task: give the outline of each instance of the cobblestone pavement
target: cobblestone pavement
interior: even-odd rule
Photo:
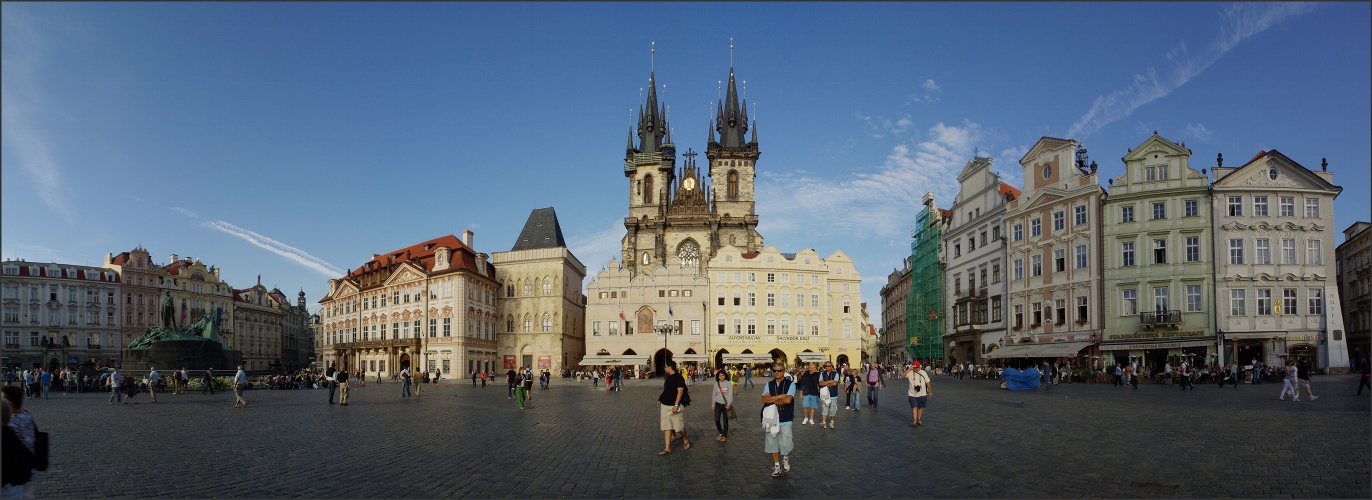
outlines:
[[[903,379],[882,392],[880,411],[840,411],[836,430],[796,424],[792,473],[778,480],[770,477],[770,460],[762,452],[758,391],[746,389],[727,444],[718,443],[708,406],[708,381],[691,386],[695,404],[686,411],[693,448],[662,456],[656,402],[660,381],[635,381],[622,392],[592,391],[590,384],[558,378],[549,390],[536,389],[526,411],[517,410],[503,386],[477,389],[455,380],[425,387],[422,398],[399,399],[399,385],[391,382],[354,388],[347,407],[325,404],[326,390],[248,391],[249,409],[234,409],[232,394],[159,396],[160,403],[110,406],[101,394],[57,395],[28,404],[41,429],[52,435],[52,468],[36,477],[40,497],[394,497],[399,496],[622,497],[664,496],[1019,497],[1371,497],[1369,396],[1354,397],[1355,377],[1316,377],[1317,402],[1279,402],[1277,384],[1219,389],[1210,384],[1191,391],[1145,384],[1136,390],[1101,384],[1055,385],[1051,393],[999,391],[996,381],[955,380],[939,376],[923,427],[912,428]]]

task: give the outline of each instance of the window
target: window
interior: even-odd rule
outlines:
[[[1065,249],[1054,250],[1053,254],[1054,272],[1065,272],[1066,265],[1065,264]]]
[[[852,337],[852,325],[844,323],[843,328],[843,338],[847,339]]]
[[[1294,239],[1282,239],[1282,259],[1281,264],[1296,264],[1297,259],[1296,240]]]
[[[1169,180],[1169,166],[1165,165],[1157,166],[1158,174],[1158,180]]]
[[[1133,289],[1122,290],[1122,315],[1127,316],[1137,314],[1137,291]]]
[[[720,292],[717,296],[717,305],[720,306],[725,306],[726,304],[726,298],[723,292]]]
[[[1044,319],[1043,314],[1042,304],[1039,302],[1033,302],[1031,306],[1033,322],[1030,327],[1035,327],[1041,325]]]
[[[1087,268],[1087,249],[1086,245],[1077,245],[1074,250],[1075,256],[1075,268],[1082,269]]]
[[[1246,290],[1230,290],[1231,309],[1230,316],[1246,316]]]
[[[526,315],[523,320],[522,324],[524,332],[531,332],[533,327],[533,321],[531,316]]]
[[[1323,309],[1322,290],[1318,289],[1310,289],[1308,292],[1308,314],[1315,315],[1323,315]]]
[[[1020,280],[1024,279],[1024,259],[1015,259],[1014,267],[1015,279]]]
[[[443,327],[442,331],[443,333],[443,337],[451,337],[451,318],[443,318]]]
[[[739,292],[734,292],[732,297],[734,306],[741,306],[741,293]]]
[[[790,308],[790,295],[784,293],[780,295],[780,307],[785,308]]]
[[[1307,241],[1307,264],[1312,265],[1318,265],[1322,264],[1321,253],[1321,241],[1317,239],[1312,239]]]
[[[1014,305],[1014,328],[1023,328],[1023,320],[1022,305]]]
[[[743,324],[741,319],[734,319],[733,323],[734,327],[734,334],[742,334],[743,330],[742,326]],[[748,330],[748,334],[755,334],[755,326],[753,322],[755,320],[750,320]]]
[[[960,257],[961,253],[961,247],[960,240],[955,240],[953,248],[954,257]]]
[[[1255,255],[1254,264],[1271,264],[1271,257],[1270,240],[1266,239],[1255,239]]]
[[[742,273],[740,272],[733,272],[732,275],[732,282],[742,282]]]
[[[1000,222],[996,221],[992,227],[992,240],[1001,240],[1001,229]]]
[[[1131,267],[1135,265],[1135,242],[1122,242],[1122,254],[1121,265],[1124,267]]]
[[[1287,315],[1292,315],[1296,314],[1297,302],[1297,293],[1296,289],[1283,289],[1282,309],[1280,314]]]
[[[1152,204],[1152,219],[1166,219],[1166,214],[1165,203],[1156,202]]]
[[[701,320],[691,320],[691,335],[701,335]]]
[[[1295,217],[1294,212],[1294,197],[1279,197],[1280,205],[1280,216],[1285,217]]]
[[[1134,222],[1134,208],[1132,205],[1128,205],[1121,208],[1121,222]]]
[[[767,307],[776,307],[776,293],[766,293],[766,301]]]
[[[1077,321],[1084,323],[1088,321],[1088,298],[1085,296],[1079,296],[1076,298],[1077,310]]]
[[[954,287],[955,295],[961,295],[961,274],[959,273],[954,275]]]
[[[1244,257],[1243,253],[1244,247],[1242,239],[1229,239],[1230,258],[1231,264],[1244,264]]]
[[[1155,167],[1150,166],[1145,168],[1145,181],[1152,181],[1156,180],[1156,176]]]
[[[1154,287],[1154,306],[1153,310],[1157,312],[1164,312],[1170,310],[1169,297],[1169,287]]]
[[[1085,204],[1074,208],[1075,216],[1075,221],[1074,221],[1076,225],[1083,225],[1087,223],[1087,213]]]
[[[766,282],[769,283],[776,283],[776,273],[766,273]]]
[[[756,292],[747,292],[747,306],[751,307],[756,306]]]
[[[770,336],[772,335],[776,335],[776,319],[766,319],[766,334]]]
[[[1243,216],[1242,203],[1242,196],[1230,196],[1228,199],[1228,216],[1233,217]]]
[[[1268,196],[1253,196],[1253,215],[1263,217],[1268,216]]]
[[[1187,308],[1187,312],[1202,312],[1201,291],[1201,285],[1186,285],[1185,289]]]
[[[1001,282],[1001,269],[998,261],[993,263],[992,267],[992,271],[991,278],[993,284]]]
[[[1014,224],[1012,231],[1012,237],[1013,241],[1021,241],[1023,238],[1023,224]]]
[[[551,319],[550,315],[545,313],[542,318],[541,327],[541,331],[546,332],[550,332],[552,328]]]
[[[1030,237],[1039,237],[1041,234],[1041,221],[1038,217],[1031,220],[1030,229]]]
[[[1154,260],[1154,264],[1167,264],[1167,256],[1166,249],[1167,243],[1166,239],[1154,239],[1153,242]]]
[[[747,282],[754,283],[752,282],[757,282],[757,276],[755,272],[751,272],[747,273]]]
[[[998,322],[1002,321],[1002,302],[999,295],[991,298],[992,310],[992,322]]]
[[[1031,258],[1031,276],[1037,277],[1042,275],[1042,256],[1038,255],[1032,255]]]
[[[1198,202],[1195,200],[1184,200],[1185,213],[1185,217],[1194,217],[1198,216]]]
[[[1319,199],[1305,199],[1305,218],[1320,218],[1320,208]]]
[[[1256,294],[1257,310],[1257,315],[1272,315],[1272,289],[1258,289]]]
[[[843,301],[843,308],[842,310],[844,314],[848,314],[851,313],[851,302],[847,300]]]
[[[977,245],[976,238],[971,236],[969,236],[968,243],[968,248],[969,252],[975,250]]]
[[[1053,225],[1053,231],[1061,231],[1065,229],[1065,214],[1060,211],[1052,213]]]

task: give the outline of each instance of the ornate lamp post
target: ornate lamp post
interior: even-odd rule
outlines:
[[[672,324],[669,322],[662,322],[654,326],[654,331],[658,334],[664,336],[664,345],[662,357],[663,358],[662,365],[665,367],[667,359],[668,347],[668,340],[669,336],[680,332],[680,327]]]

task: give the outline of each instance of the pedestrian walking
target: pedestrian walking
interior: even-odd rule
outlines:
[[[324,382],[328,390],[328,404],[334,404],[334,396],[337,390],[337,383],[338,371],[332,364],[325,372]]]
[[[474,370],[471,374],[471,378],[473,388],[477,387],[477,386],[479,375],[478,371]]]
[[[184,365],[180,372],[180,395],[186,395],[189,381],[189,371]]]
[[[534,375],[532,369],[528,367],[525,367],[524,372],[524,377],[522,383],[525,390],[525,400],[528,401],[532,399],[532,390],[534,379]]]
[[[487,384],[488,373],[483,369],[480,373],[481,388],[485,388]]]
[[[1304,360],[1297,363],[1297,383],[1295,393],[1299,394],[1300,389],[1305,389],[1310,401],[1318,400],[1318,396],[1313,395],[1310,381],[1311,377],[1311,368],[1309,362]]]
[[[792,427],[794,412],[795,385],[789,380],[785,378],[786,370],[782,363],[777,362],[772,365],[773,379],[766,383],[762,394],[763,414],[762,419],[764,442],[764,452],[770,454],[773,461],[771,476],[777,478],[791,470],[789,456],[793,449]]]
[[[25,408],[23,391],[19,388],[12,386],[4,386],[0,391],[0,395],[8,404],[10,408],[10,417],[5,425],[28,451],[36,456],[39,451],[36,447],[38,430],[34,418]],[[22,482],[22,498],[34,498],[36,481]],[[38,472],[37,463],[33,463],[30,469],[30,474]],[[10,443],[5,443],[7,449]]]
[[[1138,370],[1136,364],[1131,364],[1126,370],[1128,377],[1129,382],[1132,388],[1136,390],[1138,389]]]
[[[690,403],[684,374],[677,371],[676,361],[668,360],[665,364],[664,388],[657,402],[660,415],[660,428],[663,432],[664,448],[658,455],[665,455],[671,453],[671,442],[675,440],[678,435],[684,444],[683,450],[690,450],[691,444],[685,432],[683,407]]]
[[[203,386],[202,390],[202,394],[205,394],[207,390],[210,395],[214,394],[213,379],[213,369],[211,368],[205,371],[202,377]]]
[[[884,387],[884,377],[878,363],[872,363],[866,371],[867,389],[867,402],[872,409],[876,411],[878,404],[878,392],[880,388]]]
[[[755,385],[752,380],[752,365],[744,365],[744,388],[752,387],[756,386]]]
[[[902,376],[909,381],[909,388],[907,394],[912,410],[912,426],[923,426],[922,418],[928,399],[932,392],[930,379],[922,369],[920,361],[915,360]]]
[[[114,404],[123,403],[122,383],[122,377],[119,372],[118,368],[114,368],[112,372],[108,376],[106,384],[110,389],[111,393],[109,404]]]
[[[528,390],[525,385],[525,380],[529,375],[527,371],[521,370],[518,374],[514,383],[515,389],[515,394],[517,406],[521,410],[525,409],[525,403],[527,399]]]
[[[798,382],[802,395],[802,399],[803,425],[814,425],[814,417],[819,405],[819,383],[818,374],[814,363],[808,363],[806,370],[800,377]]]
[[[1299,397],[1296,391],[1297,369],[1293,361],[1287,361],[1283,379],[1283,387],[1278,399],[1284,401],[1287,394],[1291,394],[1294,401],[1299,401]]]
[[[832,362],[825,361],[824,370],[818,374],[818,387],[821,419],[820,424],[821,429],[826,428],[834,429],[837,410],[839,375],[834,369]]]
[[[1369,391],[1372,391],[1372,385],[1370,385],[1370,380],[1372,380],[1372,365],[1369,365],[1369,361],[1367,357],[1363,357],[1358,365],[1358,369],[1361,375],[1356,395],[1361,395],[1364,387],[1368,387]]]
[[[1045,361],[1043,364],[1043,370],[1041,374],[1041,378],[1046,393],[1050,393],[1053,381],[1052,378],[1052,365]]]
[[[350,384],[347,378],[345,377],[339,381],[339,405],[341,406],[348,405],[348,399],[350,391]]]
[[[0,412],[3,416],[3,424],[0,429],[3,433],[3,443],[0,447],[3,451],[3,457],[0,463],[3,467],[3,489],[0,489],[0,498],[22,498],[25,486],[32,483],[34,466],[36,465],[36,456],[31,449],[24,444],[10,425],[13,416],[11,406],[7,400],[0,399]],[[22,395],[22,388],[18,392]]]
[[[712,396],[715,424],[719,433],[716,441],[727,442],[730,416],[734,397],[734,387],[726,372],[721,369],[715,373],[716,383]]]
[[[52,374],[50,370],[45,370],[41,372],[40,377],[42,396],[44,399],[48,399],[52,381]]]
[[[154,367],[150,366],[150,370],[148,378],[149,381],[150,403],[156,403],[156,387],[161,377]]]
[[[247,387],[248,384],[245,372],[242,365],[238,365],[238,369],[233,380],[233,389],[236,401],[234,405],[235,408],[245,408],[249,405],[243,397],[243,392]]]
[[[402,398],[410,396],[410,389],[412,377],[408,367],[404,367],[399,373],[399,376],[401,384],[401,396]]]
[[[1181,381],[1180,385],[1180,389],[1183,390],[1189,389],[1194,390],[1194,386],[1192,384],[1191,377],[1193,370],[1191,366],[1187,361],[1182,361],[1179,372]]]
[[[382,371],[378,369],[377,374],[377,382],[378,384],[382,383]]]
[[[1254,385],[1260,384],[1262,370],[1261,369],[1262,362],[1259,360],[1254,360],[1251,366],[1251,378],[1250,383]]]
[[[512,399],[515,393],[515,387],[517,380],[517,375],[516,371],[511,368],[507,370],[506,377],[507,375],[507,399]]]
[[[1115,387],[1123,387],[1123,370],[1122,365],[1116,364],[1113,371],[1112,386]]]

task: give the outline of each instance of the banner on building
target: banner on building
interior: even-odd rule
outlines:
[[[552,355],[539,355],[538,358],[538,368],[541,370],[550,370],[552,367]]]
[[[503,367],[506,369],[511,369],[515,368],[515,355],[503,355]]]

